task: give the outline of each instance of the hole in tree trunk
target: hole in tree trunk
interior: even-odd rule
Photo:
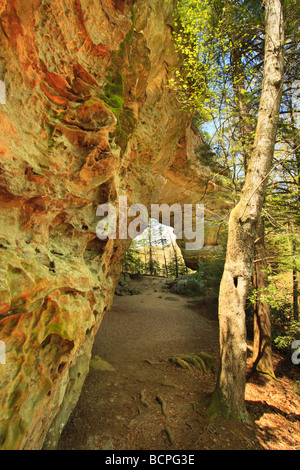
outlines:
[[[237,289],[238,283],[238,278],[236,275],[233,280],[234,280],[234,284]]]

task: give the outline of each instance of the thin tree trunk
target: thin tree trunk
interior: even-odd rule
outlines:
[[[178,262],[178,258],[177,254],[176,249],[173,242],[172,237],[170,237],[173,250],[174,254],[175,264],[175,272],[176,270],[175,274],[176,278],[177,279],[179,275]]]
[[[147,273],[147,252],[145,243],[143,247],[144,249],[144,269],[146,275]]]
[[[149,235],[148,239],[149,243],[149,266],[150,274],[152,277],[153,273],[153,261],[152,244],[152,226],[151,219],[149,219]]]
[[[167,279],[168,277],[168,272],[166,256],[165,251],[165,240],[163,238],[162,224],[161,226],[160,224],[159,229],[160,239],[162,247],[163,254],[164,258],[164,263],[166,275]]]
[[[283,50],[284,40],[282,7],[280,0],[266,0],[265,5],[266,10],[265,17],[266,29],[264,71],[264,77],[254,145],[248,165],[245,181],[240,200],[231,213],[229,222],[227,252],[223,276],[221,281],[219,297],[220,358],[221,363],[217,386],[211,399],[208,411],[212,414],[221,412],[242,419],[248,418],[245,403],[246,363],[246,353],[247,347],[246,340],[245,307],[248,290],[251,281],[253,256],[256,227],[260,214],[265,195],[267,178],[270,171],[273,157],[282,92],[283,66]]]
[[[167,262],[166,258],[165,249],[162,238],[161,240],[163,253],[164,259],[164,264],[166,275],[167,279],[168,277],[168,273]]]
[[[299,321],[299,276],[299,271],[293,265],[293,317],[295,321]]]
[[[292,239],[290,244],[291,248],[292,263],[292,267],[293,299],[293,319],[296,321],[300,320],[299,319],[299,301],[298,290],[299,286],[298,281],[298,271],[297,269],[295,256],[296,254],[296,245],[294,237],[295,230],[294,229],[294,225],[293,221],[289,223],[289,230],[292,235]]]
[[[299,291],[299,272],[297,268],[295,260],[296,250],[296,245],[294,237],[295,230],[294,229],[294,223],[293,221],[288,225],[291,227],[292,239],[292,247],[291,245],[293,267],[292,268],[293,290],[293,316],[294,320],[299,321],[299,303],[300,303],[298,291]],[[295,132],[291,142],[295,151],[295,157],[297,172],[298,183],[300,179],[300,148],[299,150],[300,140],[299,133],[300,132]],[[292,93],[290,91],[289,96],[289,112],[290,116],[291,126],[296,131],[297,127],[294,106],[292,97]],[[300,201],[300,190],[298,185],[297,190],[297,198],[298,204]]]
[[[253,286],[257,291],[257,296],[254,308],[254,332],[253,355],[252,359],[254,369],[271,377],[271,378],[275,378],[272,360],[271,331],[270,306],[268,302],[264,300],[264,295],[268,294],[268,282],[267,265],[264,238],[264,221],[262,218],[257,228],[257,239],[255,243],[254,254],[254,265]]]

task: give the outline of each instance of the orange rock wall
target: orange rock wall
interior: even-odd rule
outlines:
[[[126,195],[130,203],[139,202],[148,205],[162,200],[162,187],[170,202],[179,199],[173,184],[189,188],[190,179],[172,165],[179,155],[188,162],[193,151],[178,145],[181,139],[190,134],[188,118],[181,110],[174,91],[167,84],[179,59],[174,51],[171,29],[174,2],[168,3],[163,0],[60,0],[53,2],[46,0],[0,0],[0,79],[6,84],[6,104],[0,105],[0,340],[4,341],[6,350],[5,364],[0,364],[0,449],[29,449],[54,448],[65,423],[77,401],[88,370],[93,340],[104,314],[109,310],[124,254],[130,242],[117,240],[101,241],[96,237],[96,210],[99,204],[109,202],[117,206],[119,196]],[[188,189],[189,202],[197,197]]]

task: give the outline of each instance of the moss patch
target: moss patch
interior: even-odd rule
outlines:
[[[124,88],[125,78],[123,72],[117,69],[116,65],[115,67],[111,68],[109,73],[107,77],[107,82],[104,88],[104,92],[101,97],[108,107],[110,109],[111,109],[119,121],[124,102]]]
[[[133,6],[131,6],[131,19],[132,25],[130,30],[125,37],[124,41],[121,43],[118,54],[121,57],[123,57],[127,45],[131,43],[135,27],[136,22],[136,18],[135,11]]]
[[[132,25],[130,31],[128,32],[117,53],[113,53],[111,58],[112,64],[110,68],[101,98],[107,106],[115,115],[117,119],[116,131],[115,136],[117,145],[119,145],[123,152],[127,145],[128,141],[136,126],[137,122],[134,116],[133,110],[129,106],[124,106],[126,93],[126,71],[130,70],[131,75],[133,72],[131,63],[126,63],[127,56],[132,43],[135,25],[135,12],[133,7],[131,7],[132,16],[131,17]]]

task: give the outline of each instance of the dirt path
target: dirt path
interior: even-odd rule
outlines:
[[[216,306],[207,305],[201,298],[189,298],[171,294],[161,278],[145,277],[131,282],[133,286],[145,289],[142,294],[116,297],[111,310],[105,317],[96,338],[92,356],[98,356],[108,362],[113,370],[100,370],[96,367],[91,367],[79,400],[61,436],[58,449],[73,450],[161,450],[242,449],[300,449],[300,432],[299,409],[300,378],[299,369],[290,362],[286,365],[278,355],[274,358],[277,370],[278,382],[269,382],[262,378],[249,378],[246,391],[247,408],[255,422],[254,427],[218,418],[212,422],[208,422],[204,409],[198,406],[214,389],[217,373],[204,374],[197,370],[192,372],[181,369],[167,360],[170,356],[203,351],[210,352],[218,362],[218,327]]]

